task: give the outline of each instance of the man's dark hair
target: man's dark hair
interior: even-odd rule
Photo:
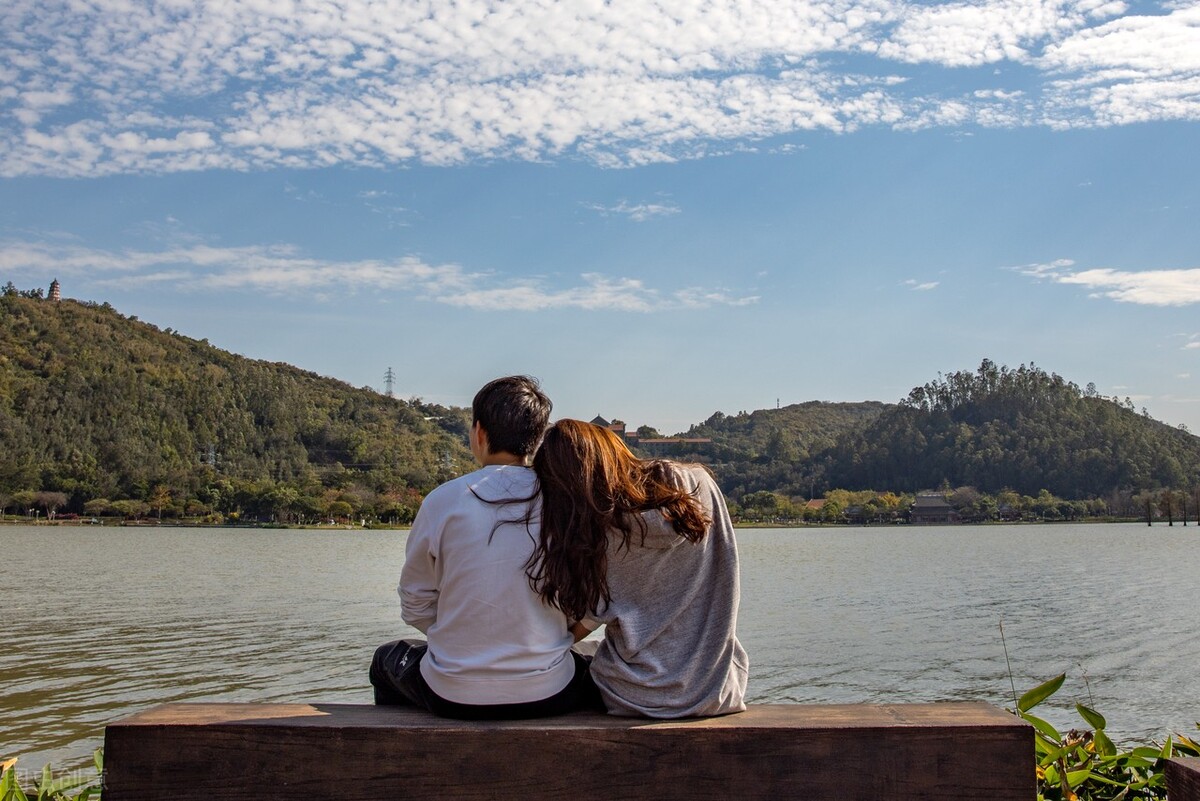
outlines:
[[[548,425],[553,404],[541,390],[537,379],[527,376],[509,376],[492,380],[477,392],[472,403],[473,423],[480,423],[487,434],[490,453],[506,452],[523,457],[534,454]]]

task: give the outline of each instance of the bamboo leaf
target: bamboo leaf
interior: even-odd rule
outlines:
[[[1173,747],[1172,738],[1168,736],[1160,753],[1158,758],[1165,759],[1170,759],[1173,754]]]
[[[1040,764],[1049,770],[1051,765],[1059,761],[1074,748],[1071,746],[1064,746],[1050,752],[1041,760]]]
[[[1023,713],[1035,707],[1060,689],[1065,680],[1065,673],[1040,684],[1022,695],[1018,701],[1018,711]]]
[[[1091,780],[1104,784],[1124,788],[1128,786],[1125,782],[1116,781],[1094,771],[1090,771],[1088,777]]]
[[[1087,769],[1081,769],[1083,770],[1068,771],[1067,776],[1067,784],[1073,789],[1077,787],[1087,780],[1090,775],[1091,771]]]
[[[91,783],[95,779],[85,776],[67,776],[52,782],[44,787],[44,791],[49,795],[55,794]]]
[[[1106,721],[1103,715],[1084,705],[1078,703],[1075,705],[1078,713],[1093,729],[1098,731],[1103,730],[1106,726]]]
[[[1096,752],[1102,756],[1109,757],[1117,755],[1117,749],[1111,740],[1103,730],[1102,728],[1098,728],[1094,733],[1094,741],[1096,745]]]
[[[1022,712],[1020,717],[1030,723],[1037,731],[1054,740],[1056,745],[1061,742],[1062,738],[1061,733],[1046,721],[1030,714]]]
[[[1186,736],[1177,734],[1176,736],[1178,743],[1176,750],[1184,750],[1200,757],[1200,743]]]

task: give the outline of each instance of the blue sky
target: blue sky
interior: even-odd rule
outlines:
[[[540,376],[561,416],[605,415],[675,433],[711,415],[812,400],[897,400],[940,372],[975,368],[984,357],[1013,366],[1031,362],[1200,433],[1200,3],[1090,0],[639,2],[412,2],[249,0],[228,3],[10,0],[0,8],[0,279],[28,289],[59,278],[66,296],[97,301],[230,350],[382,389],[385,369],[397,371],[396,394],[464,406],[484,380],[513,371]]]

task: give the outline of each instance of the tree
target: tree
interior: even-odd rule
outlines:
[[[90,517],[100,517],[105,515],[112,511],[112,503],[107,499],[101,498],[92,499],[84,503],[84,513]]]
[[[46,511],[47,519],[54,519],[57,510],[67,504],[68,500],[67,495],[61,492],[45,491],[36,492],[34,503]]]
[[[289,485],[277,485],[268,494],[269,501],[274,510],[276,518],[282,522],[288,522],[293,514],[300,506],[300,493],[298,489]]]
[[[797,451],[794,445],[781,429],[774,429],[768,439],[764,454],[767,459],[772,462],[794,462],[797,458]]]
[[[12,497],[12,501],[17,508],[18,513],[30,516],[36,501],[36,492],[29,490],[22,490],[14,493]]]
[[[764,490],[744,495],[741,499],[741,506],[746,516],[756,520],[774,516],[778,505],[779,498],[772,492]]]
[[[142,501],[131,499],[122,499],[111,502],[111,508],[123,517],[139,520],[149,511],[149,505]]]
[[[163,508],[170,505],[172,501],[172,494],[170,488],[162,484],[158,484],[154,489],[150,497],[149,502],[150,507],[154,509],[156,513],[156,517],[161,521]]]

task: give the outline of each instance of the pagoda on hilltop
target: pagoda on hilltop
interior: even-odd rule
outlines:
[[[59,280],[54,279],[49,287],[48,294],[48,299],[51,301],[57,302],[61,300],[60,285]]]

